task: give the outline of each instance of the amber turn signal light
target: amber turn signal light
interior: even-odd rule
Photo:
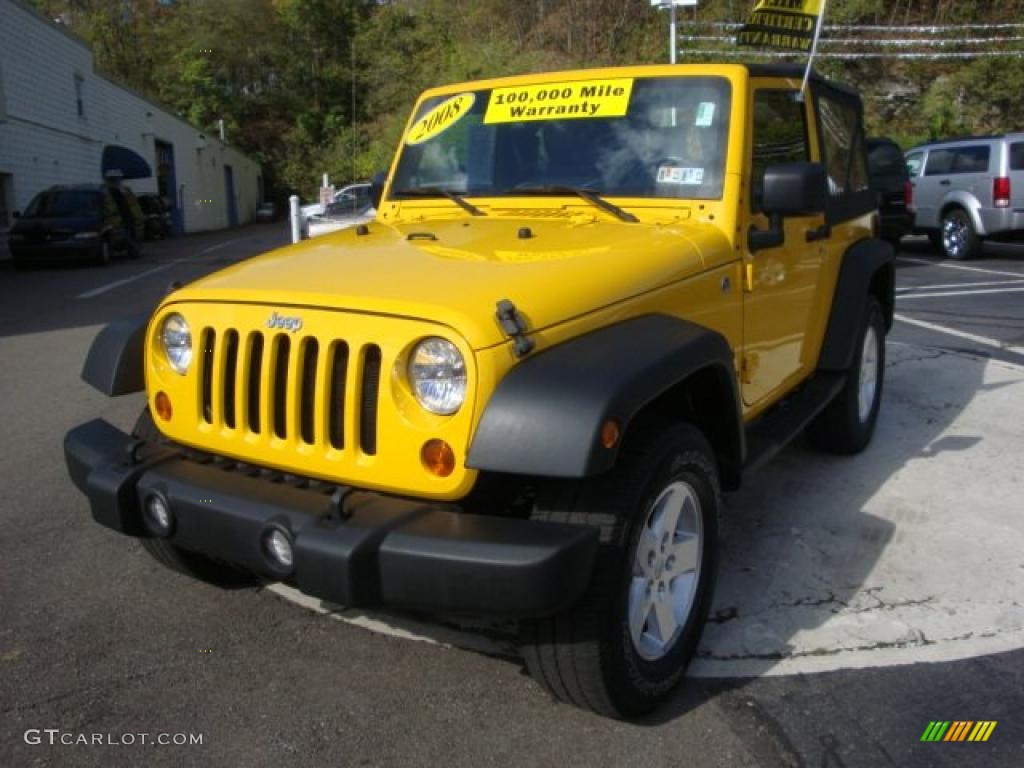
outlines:
[[[157,393],[154,402],[157,415],[164,421],[169,421],[172,416],[172,407],[170,399],[163,391]]]
[[[421,449],[421,460],[426,469],[433,474],[440,477],[448,477],[455,469],[455,456],[451,446],[441,439],[433,439],[426,442]]]
[[[620,428],[616,421],[612,420],[608,420],[602,425],[600,439],[604,448],[609,449],[613,448],[618,442],[621,435]]]

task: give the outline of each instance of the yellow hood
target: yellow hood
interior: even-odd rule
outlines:
[[[438,219],[389,225],[378,222],[369,223],[369,234],[361,236],[352,229],[281,248],[216,273],[175,292],[167,301],[257,302],[272,307],[322,307],[431,320],[451,327],[476,350],[505,341],[495,317],[496,302],[511,299],[534,332],[668,284],[706,269],[703,254],[724,250],[724,235],[714,227],[685,221],[666,224],[630,223],[569,216],[539,219],[525,216]],[[529,228],[531,237],[519,237],[520,228]]]

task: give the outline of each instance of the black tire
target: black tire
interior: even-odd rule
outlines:
[[[145,537],[140,539],[143,549],[158,562],[176,572],[222,587],[238,587],[247,586],[257,583],[258,579],[253,575],[200,554],[179,548],[165,539],[153,537]],[[148,407],[140,415],[133,430],[133,435],[148,442],[166,445],[170,442],[157,430]]]
[[[720,506],[718,473],[712,450],[703,435],[691,425],[681,424],[656,432],[646,432],[626,441],[615,470],[588,481],[554,484],[541,489],[532,518],[598,526],[602,533],[592,583],[582,600],[558,616],[520,622],[521,649],[531,676],[558,700],[610,717],[632,717],[651,711],[678,686],[695,651],[711,604],[717,565],[718,518]],[[630,586],[634,583],[634,558],[655,500],[680,483],[693,491],[703,533],[690,610],[659,659],[644,659],[633,640],[628,615]],[[642,616],[653,617],[646,608]]]
[[[942,218],[940,235],[942,252],[948,258],[962,261],[972,259],[980,253],[982,242],[976,231],[970,216],[962,208],[952,208]]]
[[[107,239],[103,239],[100,244],[99,249],[96,255],[96,263],[100,266],[108,266],[111,262],[111,253],[109,241]]]
[[[936,231],[929,231],[927,234],[928,239],[934,249],[940,253],[943,253],[943,241],[940,232]]]
[[[885,357],[885,327],[881,306],[875,297],[871,295],[868,299],[863,323],[857,337],[856,355],[843,388],[831,403],[811,422],[806,431],[809,442],[817,449],[836,454],[854,454],[863,450],[871,440],[877,421],[880,408],[884,381]],[[862,409],[861,394],[861,374],[864,369],[867,337],[871,330],[875,343],[875,366],[874,387],[869,409]]]
[[[30,268],[30,264],[25,260],[21,258],[17,257],[12,257],[12,264],[15,270],[22,271],[26,270]]]

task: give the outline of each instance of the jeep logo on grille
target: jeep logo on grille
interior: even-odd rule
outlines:
[[[267,321],[267,327],[271,329],[279,328],[287,330],[293,333],[301,329],[303,325],[301,318],[284,316],[274,312]]]

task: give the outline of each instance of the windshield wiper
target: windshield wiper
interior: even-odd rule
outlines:
[[[543,195],[555,195],[574,194],[601,209],[616,216],[621,220],[632,223],[638,223],[639,219],[633,214],[606,200],[597,192],[590,189],[565,185],[525,185],[515,187],[511,192],[516,193]]]
[[[393,194],[406,197],[431,197],[442,196],[452,201],[474,216],[487,216],[485,212],[459,195],[441,187],[433,186],[426,186],[399,190],[395,190]]]

